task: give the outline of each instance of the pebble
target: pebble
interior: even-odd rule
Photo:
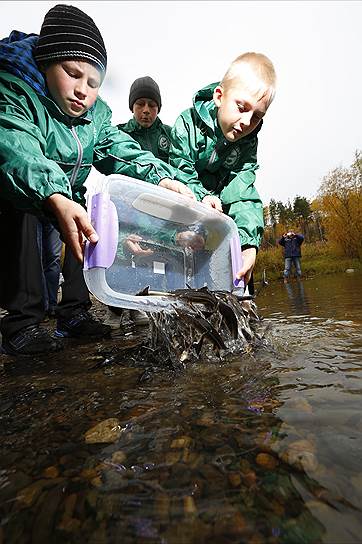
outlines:
[[[84,436],[85,442],[89,444],[106,443],[111,443],[116,442],[119,438],[121,434],[122,430],[119,423],[119,420],[115,418],[109,418],[99,423],[87,431]]]
[[[184,448],[188,447],[191,443],[191,438],[187,436],[182,436],[178,438],[173,440],[171,444],[171,448]]]
[[[271,455],[267,453],[259,453],[256,457],[256,463],[266,469],[271,470],[275,469],[278,463],[277,459]]]
[[[46,478],[53,479],[58,477],[59,475],[59,469],[55,466],[50,466],[45,469],[44,468],[43,474],[44,478]]]
[[[193,514],[197,512],[197,509],[194,500],[192,496],[185,496],[183,500],[184,506],[184,512],[187,514]]]

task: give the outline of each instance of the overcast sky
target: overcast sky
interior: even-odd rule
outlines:
[[[160,116],[163,122],[172,125],[178,114],[191,105],[193,94],[205,85],[220,80],[232,60],[245,51],[263,52],[273,61],[278,75],[277,95],[267,114],[259,139],[257,187],[265,204],[272,198],[285,202],[299,195],[314,198],[323,176],[336,166],[348,166],[353,162],[355,149],[362,149],[362,75],[361,2],[299,1],[206,1],[85,1],[59,2],[77,6],[93,18],[102,33],[108,52],[108,72],[100,94],[112,108],[114,123],[125,122],[132,116],[128,106],[129,87],[135,78],[146,75],[153,77],[160,86],[163,104]],[[38,34],[46,12],[58,2],[1,1],[0,37],[5,37],[14,29]]]

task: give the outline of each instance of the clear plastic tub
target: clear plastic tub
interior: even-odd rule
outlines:
[[[207,287],[211,290],[231,291],[235,289],[243,291],[243,283],[234,277],[241,266],[241,252],[238,232],[235,223],[227,216],[177,193],[142,181],[120,175],[113,175],[104,178],[97,187],[97,192],[89,197],[88,206],[91,221],[99,236],[97,244],[86,243],[84,265],[84,275],[89,291],[103,303],[113,306],[150,311],[164,309],[173,304],[173,299],[167,294],[177,289]],[[137,295],[148,287],[149,295]]]

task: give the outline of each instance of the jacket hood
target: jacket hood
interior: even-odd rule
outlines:
[[[195,110],[197,114],[207,126],[214,130],[216,129],[217,123],[216,117],[217,109],[213,100],[213,94],[215,87],[220,83],[216,82],[208,85],[196,92],[193,98],[193,103]]]
[[[17,30],[13,30],[9,36],[0,41],[0,69],[10,73],[20,78],[33,88],[36,92],[44,96],[48,96],[45,80],[33,56],[33,52],[38,40],[38,35],[34,34],[26,34]]]

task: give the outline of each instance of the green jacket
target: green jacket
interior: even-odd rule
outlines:
[[[38,93],[22,79],[5,71],[0,71],[0,197],[11,201],[17,208],[41,215],[43,201],[52,194],[59,193],[83,205],[85,190],[84,184],[92,165],[103,174],[119,173],[156,184],[166,177],[173,179],[176,172],[171,166],[156,158],[149,151],[143,151],[137,142],[111,124],[111,110],[99,96],[92,108],[83,117],[73,118],[65,115],[51,98]]]
[[[150,151],[158,158],[168,162],[170,142],[171,127],[162,123],[158,116],[150,128],[145,128],[138,124],[134,118],[130,119],[127,123],[119,124],[118,128],[131,135],[140,145],[142,149]]]
[[[206,195],[214,195],[219,197],[222,203],[224,211],[235,221],[239,232],[241,245],[259,247],[262,238],[264,226],[263,215],[263,205],[254,184],[257,167],[257,146],[258,142],[257,133],[261,127],[262,123],[249,135],[234,143],[229,143],[224,137],[217,121],[217,108],[213,101],[213,91],[218,83],[214,83],[202,89],[193,97],[193,107],[183,112],[177,119],[171,133],[170,164],[183,172],[185,177],[181,179],[191,188],[198,200],[202,200]]]

